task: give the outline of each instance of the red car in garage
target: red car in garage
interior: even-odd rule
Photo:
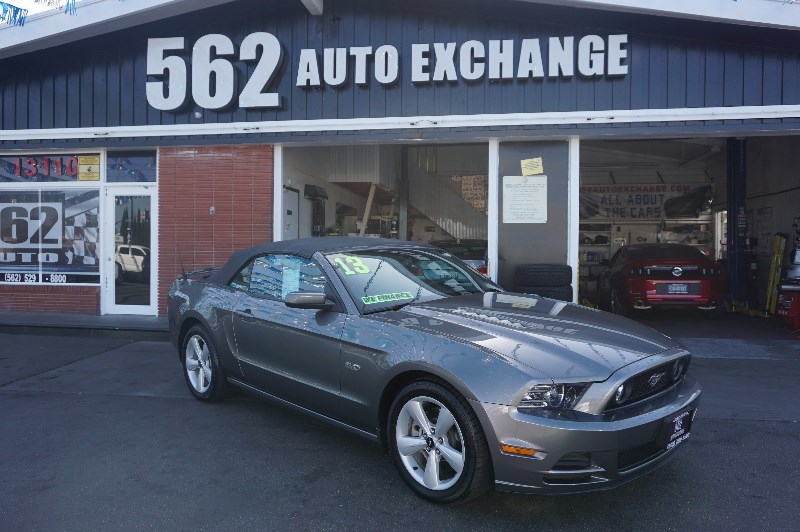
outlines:
[[[728,290],[727,272],[722,264],[713,260],[692,245],[659,243],[624,246],[615,253],[601,282],[601,297],[610,310],[618,314],[628,315],[632,310],[642,310],[660,307],[687,307],[710,311],[722,311]]]

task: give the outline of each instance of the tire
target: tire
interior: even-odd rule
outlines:
[[[518,287],[517,291],[527,294],[531,294],[553,299],[570,302],[573,302],[573,291],[571,286],[549,287],[526,286],[522,286]]]
[[[627,317],[630,313],[630,310],[623,302],[619,297],[616,290],[612,289],[610,293],[610,302],[609,307],[611,312],[618,315]]]
[[[227,385],[225,373],[220,363],[213,343],[209,341],[210,336],[203,327],[196,325],[189,330],[184,339],[181,352],[186,383],[194,397],[202,401],[215,402],[223,399],[227,390]]]
[[[556,287],[571,285],[572,281],[572,269],[569,265],[553,264],[524,264],[516,267],[514,271],[514,280],[515,286]]]
[[[463,502],[478,496],[490,489],[493,482],[493,476],[490,455],[483,431],[476,416],[464,398],[448,386],[429,381],[416,381],[404,387],[396,397],[390,410],[387,427],[390,453],[401,477],[416,494],[431,502],[440,504]]]

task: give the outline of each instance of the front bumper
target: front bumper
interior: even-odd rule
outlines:
[[[679,386],[666,394],[627,409],[595,416],[580,415],[573,419],[558,419],[520,413],[515,407],[473,402],[473,407],[488,429],[486,433],[492,452],[496,486],[500,490],[527,493],[570,493],[609,489],[639,477],[666,463],[684,446],[691,431],[682,433],[667,447],[663,441],[665,426],[683,412],[691,412],[684,419],[695,414],[701,392],[700,385],[688,374]],[[536,450],[536,455],[529,457],[507,454],[500,450],[501,443]]]

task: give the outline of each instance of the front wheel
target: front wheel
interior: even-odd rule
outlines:
[[[187,333],[183,343],[182,358],[186,382],[192,394],[198,399],[209,402],[218,401],[224,397],[226,389],[225,373],[220,363],[215,349],[206,330],[199,325],[195,325]]]
[[[388,423],[389,446],[392,457],[403,480],[420,496],[432,502],[443,503],[462,502],[482,494],[491,487],[492,473],[488,446],[478,420],[466,400],[449,387],[430,381],[419,381],[407,385],[396,397],[391,408]]]

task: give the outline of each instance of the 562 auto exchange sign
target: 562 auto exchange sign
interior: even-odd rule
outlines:
[[[148,40],[146,96],[150,106],[161,111],[176,111],[191,100],[197,107],[214,111],[236,105],[241,109],[273,109],[282,107],[282,96],[276,89],[286,72],[295,72],[294,85],[300,89],[343,86],[348,83],[367,87],[372,79],[380,86],[390,86],[408,78],[415,87],[432,83],[471,84],[481,81],[515,80],[520,83],[536,80],[581,76],[585,78],[620,77],[628,74],[628,34],[594,35],[515,39],[467,40],[460,42],[413,43],[405,49],[389,44],[314,49],[304,48],[296,51],[296,66],[286,67],[284,46],[274,34],[254,31],[237,43],[224,34],[205,34],[192,43],[183,37],[152,38]],[[243,74],[248,78],[242,83],[236,78]]]

